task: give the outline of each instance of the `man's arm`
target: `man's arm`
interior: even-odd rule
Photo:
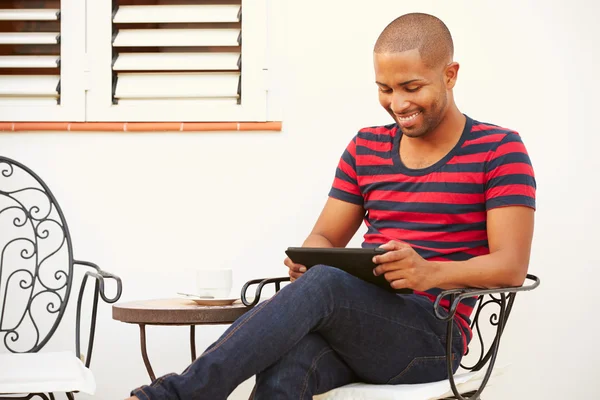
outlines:
[[[303,247],[345,247],[356,232],[360,225],[365,214],[364,208],[360,205],[329,197],[313,229],[303,244]],[[288,257],[284,260],[284,264],[289,268],[289,275],[292,281],[298,278],[306,271],[306,267],[302,265],[293,263]]]
[[[303,247],[345,247],[360,226],[366,212],[362,206],[329,197],[316,223],[311,232],[303,244]]]
[[[391,242],[381,246],[391,251],[383,255],[374,257],[374,262],[380,264],[373,272],[378,275],[383,273],[393,288],[410,288],[418,290],[426,290],[435,287],[445,289],[466,287],[489,288],[520,286],[525,280],[529,263],[534,223],[534,209],[515,205],[493,209],[487,212],[487,229],[490,254],[472,258],[466,261],[449,262],[424,260],[407,243]]]
[[[311,232],[304,242],[302,247],[345,247],[359,227],[365,214],[362,195],[358,184],[355,161],[356,151],[356,137],[351,140],[340,159],[328,199],[320,215]],[[306,271],[306,267],[299,264],[295,264],[287,257],[283,263],[289,268],[289,274],[292,280],[297,279]]]
[[[454,262],[433,262],[437,265],[439,283],[437,287],[444,288],[472,287],[485,288],[520,286],[524,283],[529,263],[534,224],[534,210],[526,207],[504,207],[490,210],[487,214],[487,229],[490,254],[476,257],[466,261]]]

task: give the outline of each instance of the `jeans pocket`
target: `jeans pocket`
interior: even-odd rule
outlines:
[[[443,380],[448,378],[447,369],[447,357],[445,356],[432,356],[416,357],[406,366],[402,372],[390,379],[387,383],[392,385],[401,384],[414,384],[432,382]],[[452,355],[452,361],[453,371],[455,371],[458,366],[458,360],[454,352]]]

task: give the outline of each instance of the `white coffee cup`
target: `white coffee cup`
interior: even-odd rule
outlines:
[[[218,268],[213,269],[207,268],[205,269],[200,269],[196,270],[196,295],[205,297],[222,298],[228,298],[231,296],[232,282],[232,270],[225,268]]]

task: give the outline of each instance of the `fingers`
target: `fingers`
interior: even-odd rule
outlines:
[[[399,250],[391,251],[385,254],[376,256],[373,258],[373,262],[378,265],[374,268],[373,273],[377,276],[385,273],[391,271],[398,270],[404,268],[410,267],[410,263],[411,257],[414,251],[412,248],[408,247]]]
[[[304,265],[292,263],[294,262],[288,257],[284,260],[284,264],[289,268],[288,274],[290,277],[292,282],[302,276],[305,271],[306,273],[306,268]]]
[[[390,283],[397,280],[402,280],[406,278],[406,272],[402,270],[392,270],[394,271],[387,272],[383,274],[384,278]]]
[[[284,264],[291,270],[295,272],[303,273],[306,272],[306,268],[304,265],[300,264],[296,264],[288,257],[284,260]]]
[[[290,269],[289,275],[292,282],[297,279],[301,277],[303,274],[304,273],[300,273],[292,272]]]
[[[403,270],[393,270],[395,271],[388,272],[384,274],[385,279],[389,282],[391,287],[395,289],[409,288],[410,284],[409,279],[408,280],[409,275]]]
[[[403,242],[400,242],[392,240],[378,247],[389,251],[394,250],[398,250],[402,248],[409,247],[409,245]]]
[[[375,256],[373,258],[373,262],[376,264],[381,264],[388,263],[401,260],[405,258],[409,255],[414,251],[410,246],[406,245],[407,246],[402,246],[397,249],[390,250],[384,254]]]
[[[398,279],[400,280],[395,280],[390,283],[390,286],[395,289],[403,289],[410,288],[410,285],[408,280],[404,279]]]

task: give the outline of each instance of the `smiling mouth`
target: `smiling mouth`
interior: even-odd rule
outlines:
[[[399,120],[403,122],[407,122],[415,119],[421,112],[416,112],[407,116],[403,116],[397,115],[396,116]]]

